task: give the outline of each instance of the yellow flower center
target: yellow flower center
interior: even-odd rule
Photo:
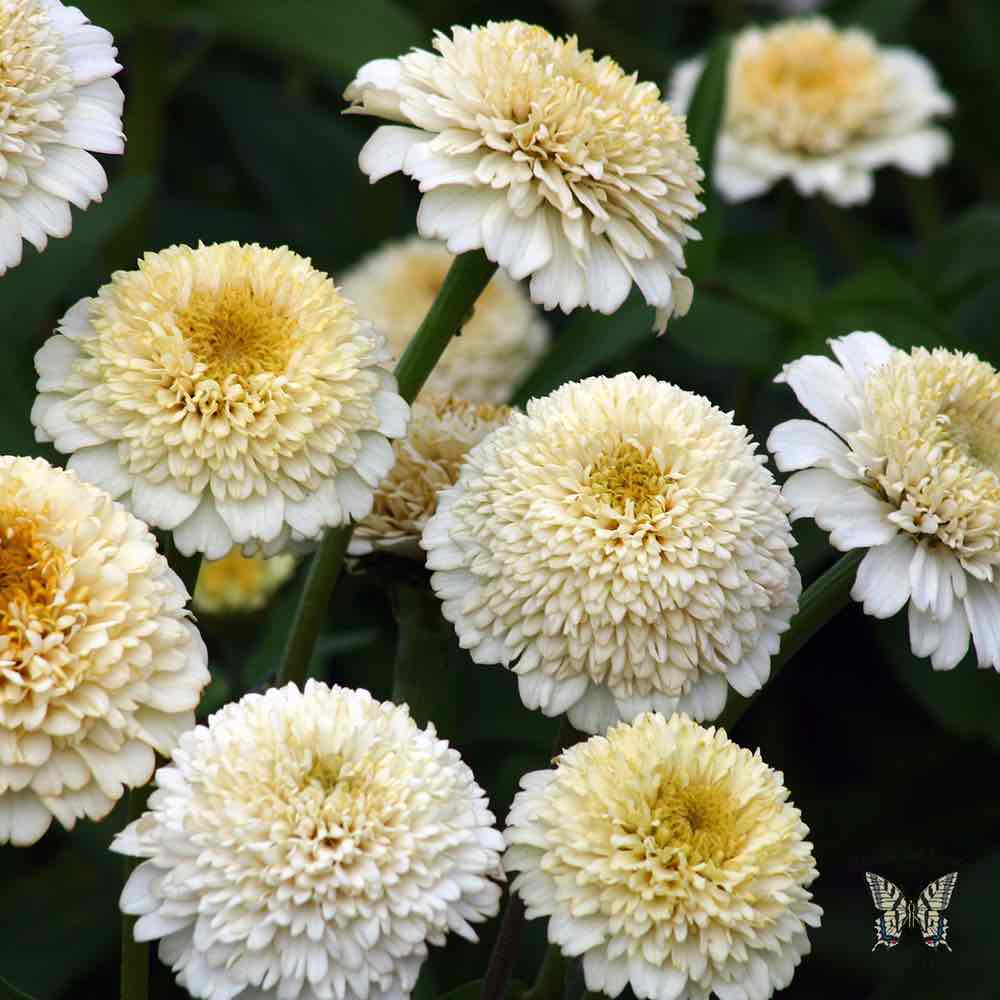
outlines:
[[[206,366],[205,376],[222,384],[230,375],[243,382],[263,372],[279,372],[284,369],[294,348],[295,319],[268,295],[257,292],[250,282],[233,282],[217,292],[195,291],[191,296],[187,306],[177,317],[177,324],[195,358]]]
[[[810,154],[827,154],[843,148],[865,130],[885,106],[889,85],[879,53],[871,39],[859,32],[839,32],[823,20],[783,24],[756,37],[759,43],[742,48],[733,62],[730,87],[730,124],[743,139],[765,140],[784,149]]]
[[[660,780],[651,810],[649,834],[666,860],[683,853],[689,865],[710,862],[720,867],[735,850],[737,826],[734,816],[734,803],[727,791],[718,785],[705,782],[682,783],[672,776],[663,775]]]
[[[661,470],[655,460],[630,443],[623,442],[599,457],[589,475],[588,483],[593,495],[607,503],[619,512],[648,517],[663,511],[669,506],[669,494],[673,476]]]

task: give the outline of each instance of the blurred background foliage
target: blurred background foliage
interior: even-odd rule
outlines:
[[[428,44],[433,29],[516,16],[568,33],[649,79],[665,81],[675,61],[709,45],[719,33],[780,16],[777,2],[606,0],[539,2],[340,0],[79,0],[86,14],[115,33],[125,68],[127,155],[108,165],[113,181],[104,203],[76,216],[73,234],[0,279],[0,310],[9,378],[0,399],[0,447],[7,453],[54,455],[34,443],[28,416],[33,398],[33,354],[66,307],[149,248],[231,239],[290,245],[336,275],[382,241],[413,230],[417,192],[397,175],[371,188],[355,163],[372,123],[340,116],[342,88],[362,61]],[[797,414],[790,391],[770,383],[781,363],[854,329],[874,329],[898,345],[962,346],[1000,363],[1000,130],[990,124],[1000,100],[995,44],[1000,35],[1000,5],[991,0],[855,0],[824,5],[829,15],[925,53],[956,100],[954,161],[928,181],[882,170],[873,202],[850,213],[798,197],[786,186],[748,204],[719,210],[718,254],[697,259],[695,306],[658,341],[649,332],[651,314],[633,299],[613,318],[587,313],[550,317],[559,334],[554,348],[517,392],[518,402],[585,374],[632,369],[704,393],[764,439],[775,422]],[[968,660],[947,675],[909,656],[904,622],[876,623],[852,606],[811,642],[741,721],[734,735],[782,772],[812,832],[821,877],[813,889],[827,914],[787,998],[996,998],[1000,972],[996,916],[1000,894],[1000,678]],[[117,909],[122,862],[105,849],[125,817],[120,807],[105,823],[49,834],[32,850],[0,849],[0,975],[40,999],[117,996]],[[521,708],[513,681],[499,668],[473,667],[445,629],[426,628],[410,637],[426,653],[421,706],[469,760],[502,821],[521,773],[546,765],[556,723]],[[404,620],[414,598],[399,582],[391,602],[377,576],[352,574],[340,581],[312,668],[316,675],[389,696],[397,628],[392,603]],[[873,912],[861,877],[870,868],[912,891],[953,868],[961,875],[950,911],[953,954],[930,952],[913,933],[892,952],[871,953]],[[204,711],[269,679],[293,609],[301,574],[267,610],[245,621],[203,621],[216,675]],[[481,977],[496,926],[486,926],[479,947],[457,941],[434,953],[417,988],[421,1000]],[[835,559],[821,532],[798,525],[800,569],[807,583]],[[530,924],[517,976],[530,982],[544,947],[543,924]],[[180,997],[167,970],[155,964],[153,997]]]

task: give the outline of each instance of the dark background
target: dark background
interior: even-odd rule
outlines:
[[[374,123],[340,116],[342,89],[361,62],[428,44],[432,29],[517,16],[581,36],[581,42],[660,83],[677,60],[705,47],[718,31],[777,16],[774,3],[529,2],[245,0],[191,2],[82,0],[80,7],[115,34],[125,68],[127,155],[107,164],[113,180],[104,204],[75,215],[74,233],[0,278],[0,319],[8,378],[0,403],[0,448],[9,453],[47,453],[33,442],[28,415],[33,396],[32,356],[65,308],[143,252],[175,243],[234,239],[292,246],[335,275],[381,241],[413,230],[417,195],[411,183],[394,176],[370,188],[355,159]],[[967,659],[952,673],[938,674],[909,655],[904,621],[875,622],[853,605],[811,641],[740,722],[733,735],[781,771],[810,828],[821,875],[813,890],[827,915],[785,998],[970,998],[1000,996],[996,918],[1000,893],[1000,678]],[[692,312],[658,341],[649,332],[650,312],[632,300],[615,316],[553,316],[558,345],[518,394],[522,399],[591,372],[644,371],[705,394],[749,425],[761,442],[775,422],[797,414],[790,391],[769,382],[784,360],[823,349],[824,337],[873,328],[898,345],[965,346],[997,364],[1000,297],[1000,88],[994,51],[1000,32],[1000,5],[990,0],[866,0],[825,5],[843,23],[864,23],[886,42],[909,44],[931,59],[957,103],[953,163],[925,182],[882,170],[873,202],[848,212],[796,197],[787,186],[726,212],[720,263],[697,287]],[[104,824],[52,831],[31,850],[0,848],[0,974],[39,999],[116,996],[120,860],[105,848],[125,818],[120,807]],[[499,668],[475,667],[447,643],[427,639],[426,669],[440,731],[462,749],[502,820],[520,774],[545,765],[555,725],[521,708],[512,679]],[[382,587],[370,575],[342,579],[314,665],[316,675],[388,696],[396,627]],[[862,878],[868,868],[912,891],[956,868],[960,879],[949,913],[953,953],[929,951],[912,931],[894,951],[871,954],[873,911]],[[268,677],[280,648],[301,574],[266,613],[240,623],[204,621],[216,676],[204,707],[212,708]],[[422,1000],[482,975],[486,950],[455,941],[433,955],[417,990]],[[807,583],[836,558],[821,532],[799,524],[799,565]],[[544,943],[543,924],[531,924],[517,976],[531,981]],[[156,962],[153,997],[182,996]]]

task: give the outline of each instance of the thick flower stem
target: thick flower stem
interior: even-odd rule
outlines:
[[[149,943],[138,943],[134,940],[133,931],[137,917],[122,914],[121,939],[120,996],[121,1000],[147,1000],[149,991]],[[154,785],[150,783],[143,787],[130,789],[128,796],[128,824],[141,817],[146,808],[146,803]],[[124,867],[125,882],[139,861],[134,858],[127,858]]]
[[[799,602],[799,609],[781,640],[780,650],[771,662],[770,684],[784,666],[817,632],[850,602],[850,592],[855,579],[857,568],[866,550],[857,548],[845,554],[806,589]],[[762,694],[762,689],[749,698],[732,696],[725,710],[715,723],[720,727],[730,732],[750,706]]]
[[[403,354],[395,370],[399,394],[408,402],[413,401],[453,336],[459,332],[496,269],[480,250],[459,255],[454,261],[427,315]],[[330,596],[341,570],[353,527],[347,525],[327,531],[313,559],[291,629],[278,675],[279,684],[293,682],[301,686],[305,680],[313,649],[326,613]]]

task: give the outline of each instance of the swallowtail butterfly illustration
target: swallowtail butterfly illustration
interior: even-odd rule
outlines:
[[[881,912],[875,919],[875,943],[873,951],[881,944],[889,948],[897,946],[903,930],[909,926],[918,927],[926,945],[931,948],[944,947],[951,952],[947,940],[948,918],[942,913],[948,906],[958,878],[957,871],[947,874],[933,881],[922,890],[915,902],[908,901],[902,892],[895,884],[876,874],[867,871],[865,876],[875,907]]]

